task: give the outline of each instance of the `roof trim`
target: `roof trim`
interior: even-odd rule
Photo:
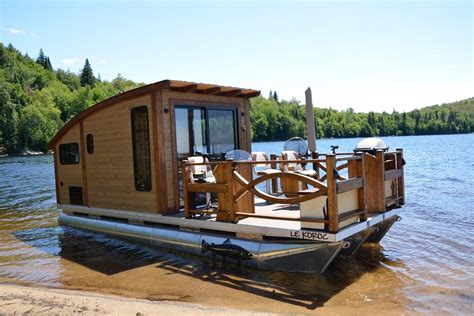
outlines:
[[[211,84],[190,82],[175,80],[164,80],[143,86],[118,94],[100,102],[86,109],[68,121],[58,132],[48,144],[48,149],[52,150],[61,137],[73,126],[92,114],[104,108],[120,102],[140,96],[158,90],[168,89],[173,91],[189,93],[195,93],[208,95],[229,96],[247,98],[252,98],[260,95],[260,91],[251,89],[247,89]]]

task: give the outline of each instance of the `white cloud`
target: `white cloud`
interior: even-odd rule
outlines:
[[[14,35],[21,34],[25,34],[25,31],[21,30],[22,29],[14,28],[15,27],[8,28],[2,27],[1,29],[9,33]]]
[[[15,28],[7,28],[7,31],[11,33],[12,34],[24,34],[26,33],[22,30]]]
[[[64,59],[61,59],[61,63],[65,65],[72,65],[77,63],[81,60],[78,58],[68,58]]]
[[[38,36],[36,33],[32,32],[27,32],[16,27],[12,27],[8,28],[2,27],[1,30],[2,30],[9,33],[13,35],[28,35],[36,39]]]

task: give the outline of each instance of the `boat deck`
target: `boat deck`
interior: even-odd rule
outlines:
[[[395,209],[382,213],[370,214],[367,221],[359,222],[342,228],[336,233],[330,233],[323,230],[307,229],[301,229],[301,221],[289,220],[280,220],[261,218],[243,218],[236,224],[216,221],[216,215],[205,214],[192,219],[186,219],[183,211],[174,214],[164,215],[141,212],[136,212],[71,205],[58,205],[68,215],[86,215],[92,218],[115,219],[122,221],[127,221],[131,224],[146,225],[163,225],[174,226],[181,230],[197,231],[203,229],[209,231],[232,233],[239,237],[257,239],[262,239],[266,237],[279,238],[287,238],[328,242],[334,242],[341,241],[353,235],[400,213],[402,209]],[[300,212],[298,207],[281,204],[267,204],[262,200],[255,200],[255,214],[294,218],[299,218]]]

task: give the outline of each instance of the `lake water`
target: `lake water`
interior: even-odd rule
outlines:
[[[332,306],[339,312],[375,312],[383,308],[397,312],[430,312],[458,314],[468,314],[474,311],[474,218],[474,134],[463,135],[390,137],[383,138],[391,148],[403,148],[406,162],[405,171],[406,201],[401,222],[396,223],[383,240],[380,247],[365,247],[352,258],[337,258],[324,275],[313,275],[254,270],[246,268],[240,270],[230,267],[215,267],[204,259],[153,249],[123,241],[112,240],[106,236],[57,227],[58,210],[55,205],[54,169],[51,156],[25,157],[9,157],[0,159],[0,282],[43,286],[85,289],[152,299],[182,300],[206,304],[286,312],[317,312],[321,306]],[[318,152],[329,152],[330,145],[339,145],[339,151],[351,151],[360,139],[318,140]],[[254,143],[253,151],[281,152],[283,142]]]

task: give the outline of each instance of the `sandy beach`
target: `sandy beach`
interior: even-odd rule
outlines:
[[[153,301],[141,299],[135,299],[127,298],[111,295],[105,295],[91,292],[59,289],[34,288],[14,285],[0,285],[0,314],[49,314],[79,314],[84,315],[107,314],[140,315],[150,315],[154,314],[167,315],[189,314],[196,315],[272,315],[268,313],[261,313],[227,308],[205,307],[200,305],[180,302],[162,301]]]

